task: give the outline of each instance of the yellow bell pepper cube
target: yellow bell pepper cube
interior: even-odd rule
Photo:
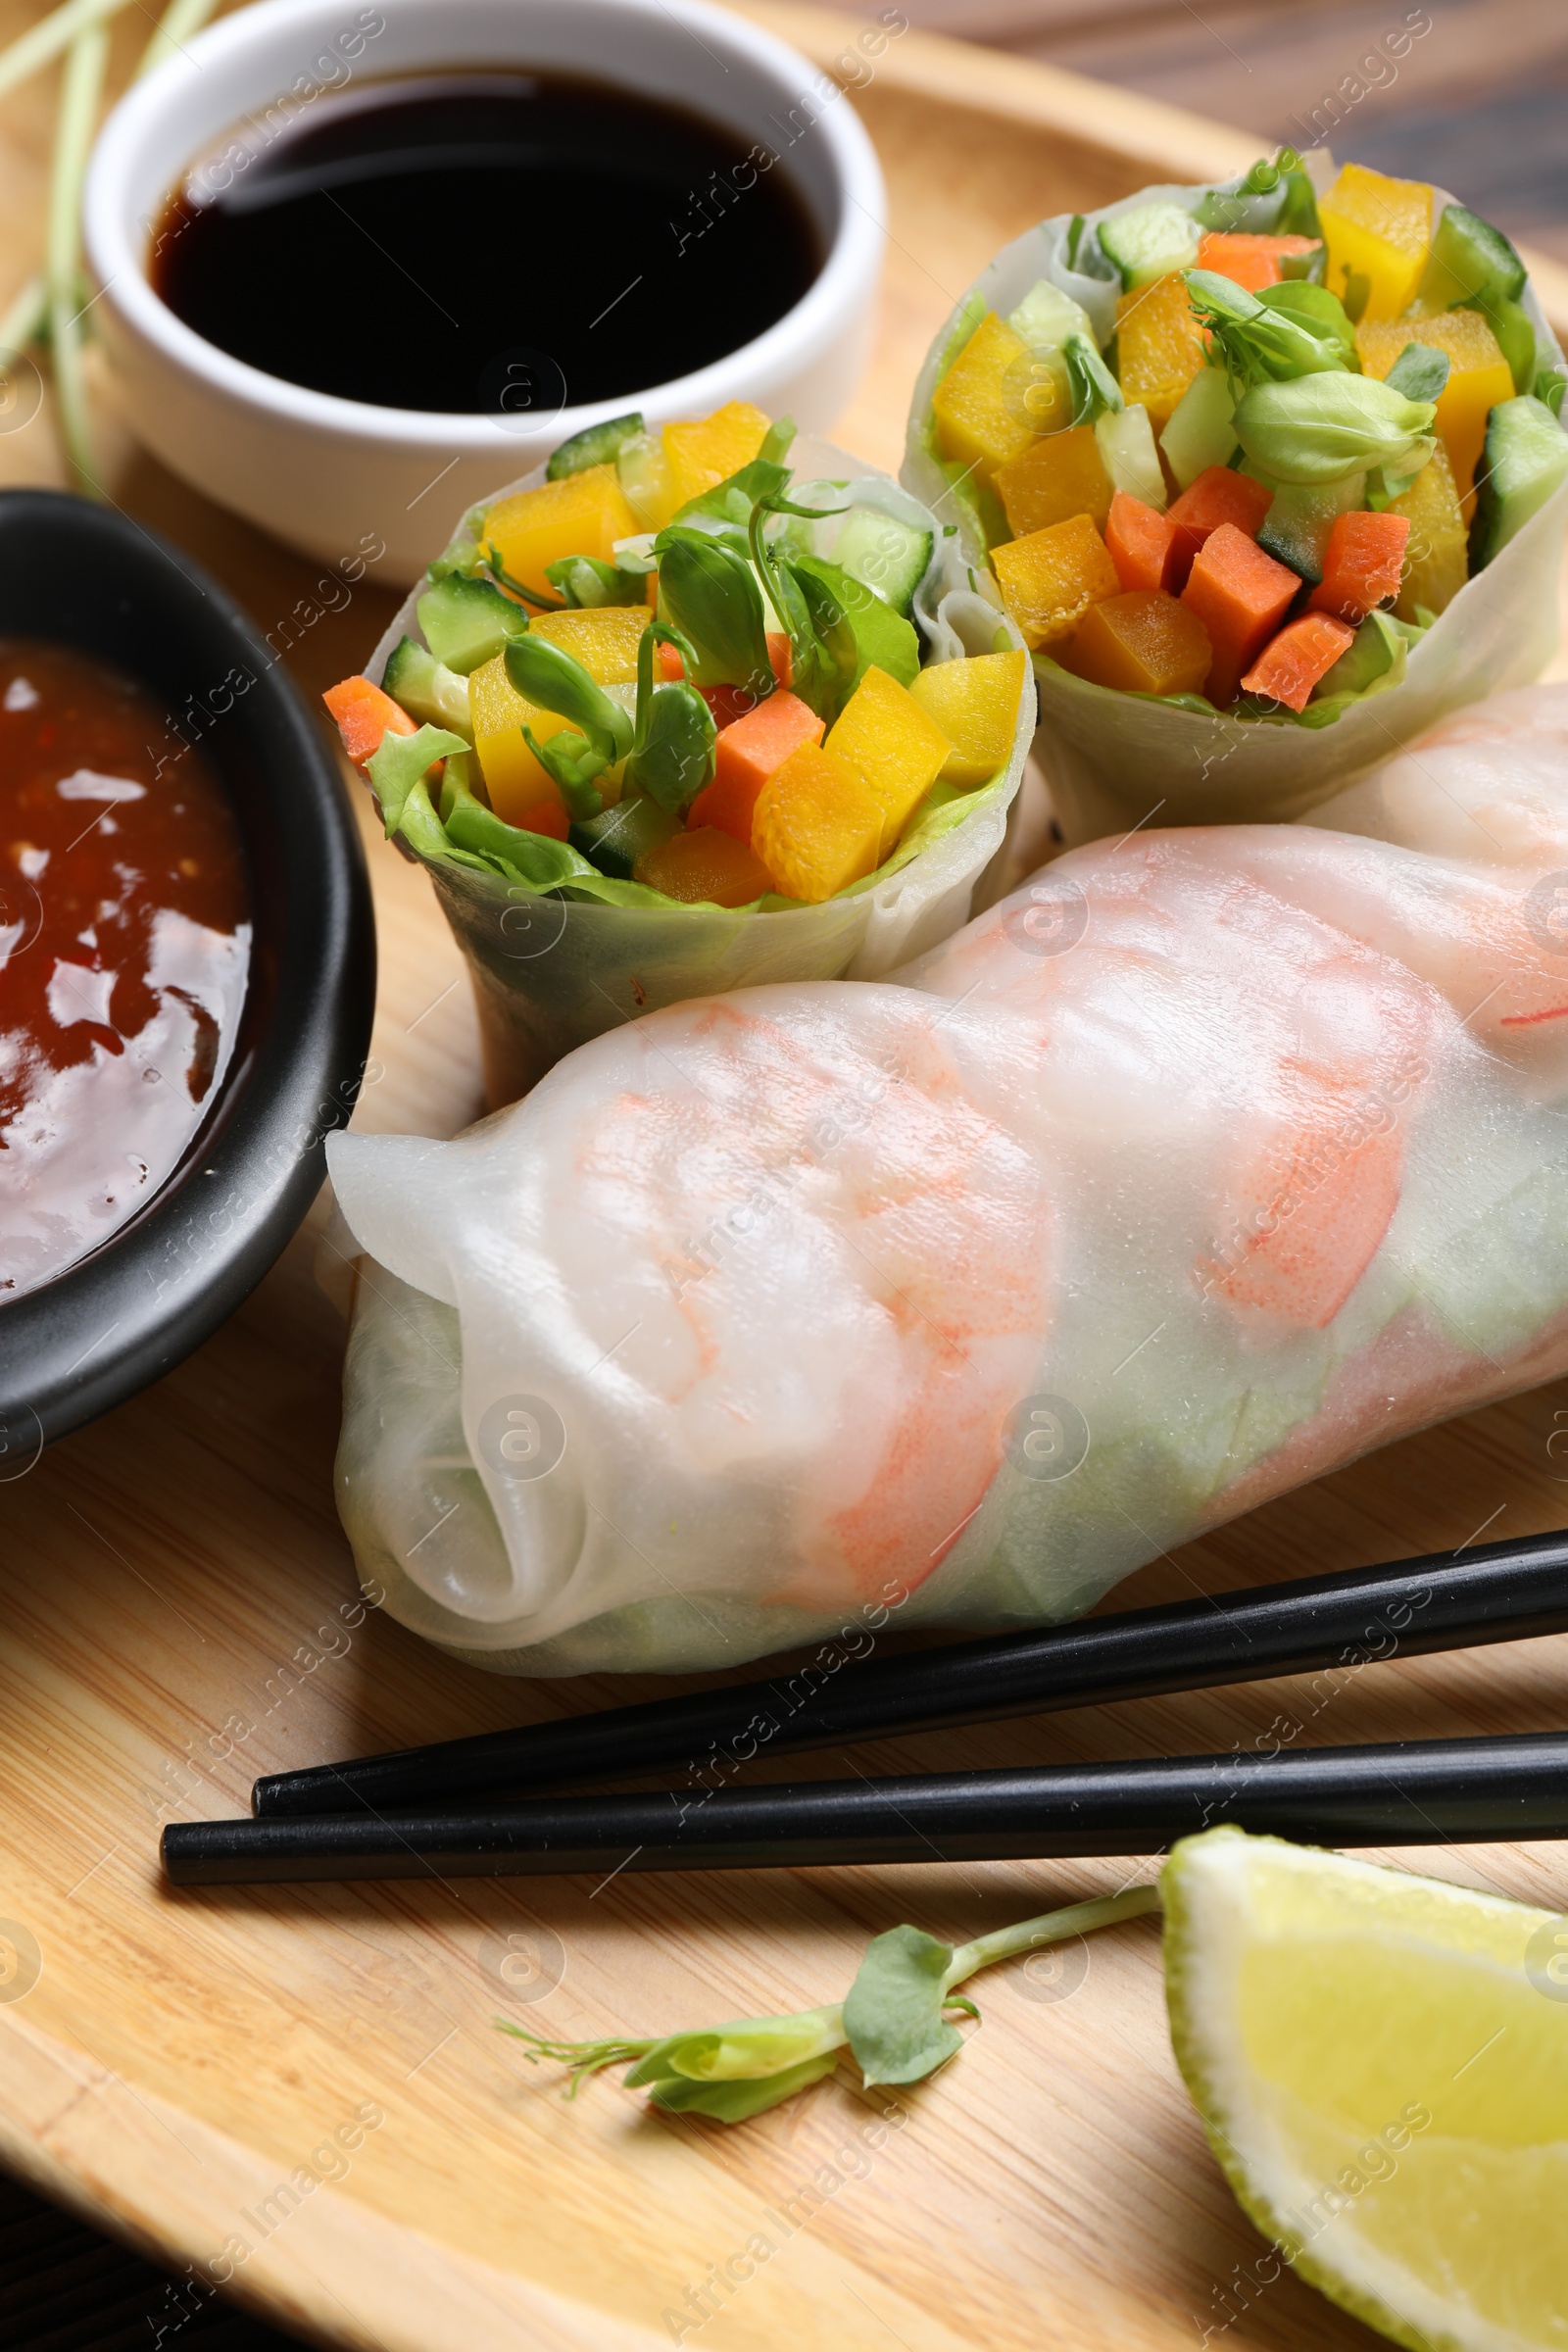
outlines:
[[[1388,511],[1407,517],[1411,525],[1400,589],[1395,608],[1397,617],[1414,621],[1418,605],[1436,615],[1445,611],[1468,577],[1468,536],[1457,489],[1444,444],[1440,440],[1429,462],[1408,489]]]
[[[577,554],[611,563],[614,541],[635,535],[639,527],[612,466],[606,465],[505,498],[488,512],[482,536],[496,548],[505,570],[523,586],[546,595],[555,593],[544,573],[547,564]]]
[[[1120,592],[1121,582],[1102,537],[1086,514],[993,548],[991,560],[1007,610],[1031,650],[1047,647],[1069,639],[1091,605]]]
[[[1214,657],[1205,626],[1195,612],[1171,594],[1156,588],[1130,591],[1091,606],[1062,659],[1063,666],[1090,683],[1110,689],[1158,696],[1202,693]]]
[[[1094,426],[1086,424],[1054,433],[1035,443],[1023,456],[995,470],[994,485],[1004,507],[1011,534],[1014,539],[1085,512],[1102,529],[1111,504],[1112,485],[1102,462]]]
[[[1036,359],[1023,339],[994,313],[987,313],[936,388],[932,401],[939,452],[946,461],[968,468],[983,485],[989,483],[997,467],[1019,458],[1043,434],[1069,421],[1050,367]]]
[[[884,670],[871,664],[825,737],[826,748],[860,779],[882,814],[884,828],[882,857],[890,856],[910,815],[934,784],[953,750],[952,740],[910,692]]]
[[[1011,754],[1028,668],[1028,656],[1020,650],[936,663],[919,672],[908,691],[953,746],[940,771],[939,782],[967,790],[987,782],[1003,768]]]
[[[524,740],[522,730],[526,724],[542,743],[570,724],[558,714],[540,709],[516,692],[506,675],[504,655],[498,655],[472,672],[469,681],[469,709],[479,765],[492,809],[508,823],[522,824],[528,811],[543,803],[560,803],[557,788]]]
[[[1369,289],[1362,316],[1371,321],[1397,318],[1412,303],[1425,269],[1432,239],[1433,191],[1429,185],[1396,178],[1348,163],[1317,207],[1327,248],[1325,284],[1343,300],[1350,277],[1365,277]]]
[[[668,470],[672,514],[689,500],[715,486],[756,459],[770,428],[771,419],[751,404],[732,401],[704,420],[673,422],[663,427],[662,444]]]
[[[869,667],[822,745],[803,744],[767,778],[753,813],[752,846],[783,895],[815,904],[872,873],[894,851],[906,823],[937,778],[953,749],[949,737],[908,691],[874,664]]]
[[[1168,422],[1185,392],[1205,362],[1204,332],[1193,312],[1185,281],[1179,272],[1170,272],[1146,286],[1120,296],[1117,307],[1118,378],[1127,406],[1143,405],[1156,437]]]
[[[1365,374],[1385,378],[1406,345],[1413,341],[1445,350],[1450,360],[1450,373],[1437,404],[1436,429],[1446,447],[1466,522],[1475,508],[1474,473],[1483,450],[1488,416],[1493,407],[1513,397],[1513,377],[1489,321],[1477,311],[1457,310],[1442,315],[1396,322],[1363,322],[1356,331],[1356,345]]]
[[[531,631],[574,658],[599,685],[636,684],[640,641],[653,615],[645,605],[636,607],[607,607],[543,613],[534,617]]]
[[[808,742],[798,747],[763,784],[753,814],[752,847],[781,895],[814,905],[873,873],[884,854],[884,817],[874,795],[852,768],[823,747]]]

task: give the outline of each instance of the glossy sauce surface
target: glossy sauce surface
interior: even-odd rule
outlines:
[[[105,664],[54,644],[0,640],[0,1302],[37,1287],[100,1244],[156,1193],[189,1148],[231,1055],[248,975],[250,929],[239,835],[224,791],[198,752],[180,747],[153,697]]]
[[[821,269],[820,239],[783,161],[735,132],[671,104],[578,76],[495,72],[374,81],[314,102],[278,132],[260,117],[196,164],[168,203],[148,257],[152,285],[182,321],[227,353],[274,376],[342,398],[400,408],[551,418],[563,406],[635,393],[707,366],[766,330],[805,294]],[[801,133],[784,123],[779,148]]]

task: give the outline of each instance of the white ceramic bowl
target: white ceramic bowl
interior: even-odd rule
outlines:
[[[132,429],[175,473],[270,531],[330,564],[382,541],[375,577],[407,583],[441,547],[453,516],[586,424],[639,406],[653,425],[744,399],[811,429],[829,425],[850,398],[865,362],[884,240],[885,190],[870,140],[838,87],[781,41],[702,0],[261,0],[206,31],[128,93],[103,126],[84,197],[87,257],[102,292],[96,314]],[[233,359],[183,324],[153,291],[146,270],[151,226],[179,178],[247,118],[263,137],[288,104],[308,112],[335,86],[422,69],[501,65],[575,71],[682,103],[734,129],[737,163],[758,143],[779,156],[815,220],[826,259],[808,293],[766,332],[716,363],[678,379],[533,420],[414,411],[351,402],[294,385]]]

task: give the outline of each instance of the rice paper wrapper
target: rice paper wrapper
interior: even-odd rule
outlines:
[[[1155,831],[1071,853],[886,985],[792,984],[669,1008],[587,1045],[522,1102],[450,1143],[338,1134],[326,1146],[339,1204],[364,1251],[338,1463],[338,1502],[363,1575],[383,1581],[394,1616],[474,1665],[528,1674],[734,1667],[762,1652],[821,1642],[808,1690],[893,1627],[1011,1628],[1074,1616],[1147,1559],[1413,1428],[1568,1371],[1568,687],[1545,687],[1464,711],[1326,811],[1336,824]]]
[[[400,837],[397,846],[424,866],[468,964],[480,1017],[487,1099],[493,1106],[516,1099],[570,1050],[640,1013],[690,998],[785,979],[874,977],[943,939],[966,919],[975,883],[1002,847],[1035,729],[1026,692],[1008,763],[993,782],[915,820],[892,860],[864,884],[820,905],[748,913],[711,906],[618,906],[538,894],[503,878],[418,857]],[[947,535],[909,493],[833,445],[800,434],[789,452],[795,485],[810,493],[831,481],[833,503],[865,505],[935,532],[932,565],[915,596],[915,622],[931,662],[944,662],[1023,645],[988,581],[976,592],[958,534]],[[423,642],[416,618],[423,582],[411,593],[375,650],[365,674],[379,683],[392,651],[405,634]],[[544,482],[543,466],[500,488],[484,504]]]
[[[1122,831],[1155,816],[1161,825],[1295,820],[1463,704],[1535,680],[1554,657],[1560,641],[1558,594],[1568,504],[1567,481],[1487,567],[1469,580],[1409,654],[1400,682],[1369,693],[1323,725],[1282,716],[1240,718],[1114,692],[1078,679],[1044,653],[1033,654],[1041,724],[1034,752],[1069,846]],[[989,558],[973,502],[956,492],[934,450],[931,402],[946,365],[988,309],[1004,318],[1045,277],[1084,307],[1102,342],[1114,328],[1117,288],[1066,268],[1065,249],[1072,217],[1057,215],[1004,247],[958,304],[929,351],[912,398],[902,481],[945,521],[955,522],[977,575]],[[1209,188],[1167,184],[1148,188],[1083,218],[1091,226],[1156,200],[1193,210]],[[1562,356],[1532,285],[1523,296],[1542,348]],[[1333,163],[1319,152],[1307,161],[1322,190],[1333,176]],[[1435,188],[1437,210],[1454,199]]]

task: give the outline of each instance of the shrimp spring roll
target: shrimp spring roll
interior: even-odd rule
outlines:
[[[1557,580],[1568,503],[1563,359],[1518,255],[1502,233],[1439,189],[1287,150],[1227,186],[1152,188],[1089,217],[1050,219],[999,253],[933,344],[913,397],[903,478],[987,565],[1033,654],[1040,690],[1040,756],[1068,841],[1123,830],[1158,809],[1164,824],[1298,816],[1460,704],[1539,676],[1557,646]]]
[[[426,867],[475,981],[491,1104],[512,1101],[567,1050],[649,1007],[763,979],[879,974],[964,920],[975,880],[1001,845],[1033,729],[1033,692],[1021,637],[997,605],[972,587],[958,540],[893,481],[738,403],[651,436],[635,415],[587,429],[531,475],[474,510],[394,621],[364,676],[345,680],[325,697],[349,752],[374,788],[388,834]]]
[[[327,1147],[340,1205],[367,1254],[348,1360],[338,1500],[359,1563],[408,1625],[481,1666],[530,1673],[715,1667],[872,1622],[1001,1627],[1071,1617],[1152,1555],[1408,1430],[1568,1370],[1568,687],[1535,687],[1463,710],[1304,825],[1154,830],[1071,853],[888,983],[777,985],[665,1009],[581,1048],[517,1106],[450,1143],[339,1135]]]

